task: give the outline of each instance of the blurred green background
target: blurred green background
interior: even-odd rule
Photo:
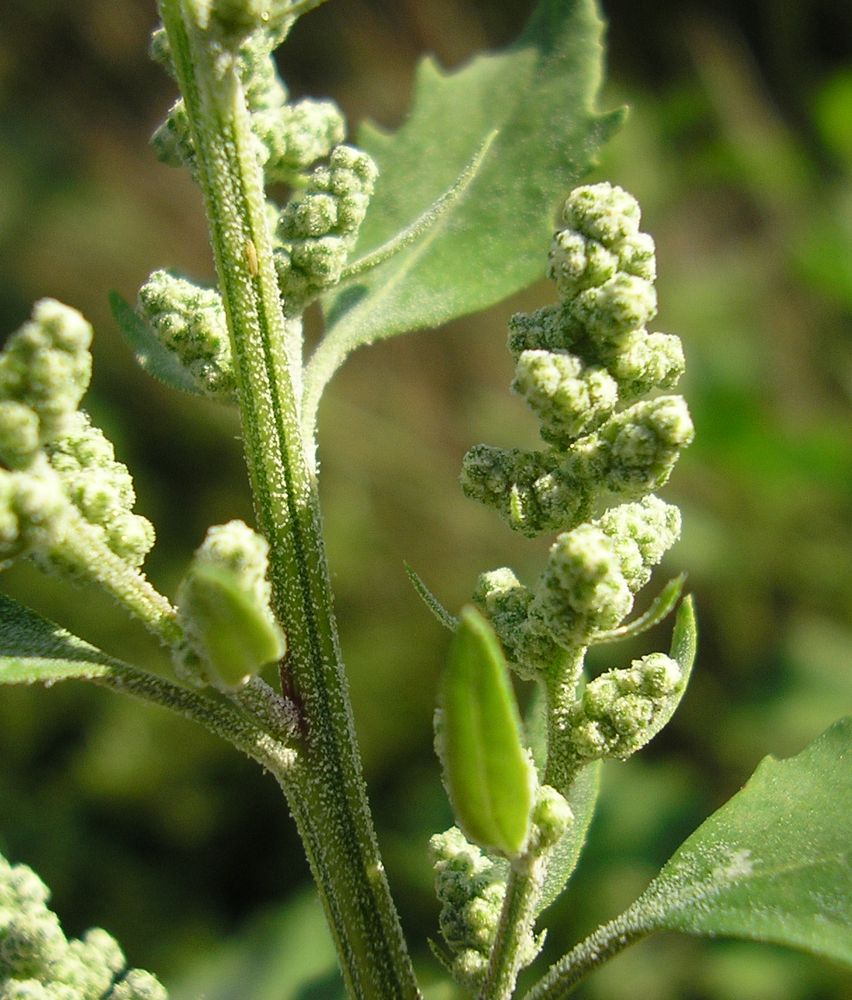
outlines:
[[[608,0],[611,52],[602,107],[631,104],[629,123],[604,152],[594,177],[619,182],[638,197],[658,246],[660,328],[683,336],[689,367],[685,386],[698,434],[664,495],[683,507],[685,531],[656,584],[686,566],[702,629],[697,673],[675,721],[637,761],[607,768],[600,812],[572,890],[550,913],[549,958],[629,903],[684,836],[741,785],[764,753],[793,754],[852,706],[850,661],[852,456],[848,403],[852,379],[852,8],[845,0],[642,4]],[[275,784],[223,743],[160,711],[70,683],[53,690],[4,690],[0,699],[0,851],[39,870],[70,933],[100,923],[120,937],[132,962],[158,971],[180,1000],[315,1000],[339,997],[298,842]],[[186,176],[156,163],[146,140],[173,97],[172,82],[145,58],[154,0],[4,0],[0,54],[0,332],[14,331],[40,295],[53,295],[81,309],[96,326],[94,383],[86,404],[136,476],[140,510],[156,523],[159,541],[148,563],[151,578],[169,594],[208,524],[251,515],[235,417],[226,410],[167,391],[137,370],[110,318],[105,298],[113,287],[130,298],[153,267],[172,266],[205,281],[211,268],[199,197]],[[447,637],[417,600],[402,571],[406,559],[452,609],[467,599],[478,571],[506,564],[532,578],[548,543],[517,540],[493,514],[463,499],[456,483],[462,453],[474,442],[522,444],[535,441],[535,422],[506,390],[512,374],[504,336],[507,316],[553,298],[545,284],[443,331],[400,338],[355,356],[331,386],[321,413],[322,493],[341,627],[370,789],[391,881],[427,980],[437,974],[423,943],[437,927],[425,841],[450,822],[431,749],[431,713]],[[447,66],[515,37],[533,0],[334,0],[299,24],[279,56],[294,95],[333,96],[356,123],[366,115],[390,126],[401,120],[417,55],[434,50]],[[587,981],[577,995],[594,1000],[815,1000],[851,995],[852,981],[839,969],[783,949],[670,936],[639,945]],[[140,665],[163,666],[161,652],[101,596],[16,567],[4,575],[3,588],[74,631]],[[622,660],[668,643],[665,626],[640,645],[606,650]]]

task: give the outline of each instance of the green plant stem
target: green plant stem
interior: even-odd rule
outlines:
[[[580,647],[574,650],[566,651],[544,678],[547,712],[547,760],[543,782],[555,788],[563,795],[567,795],[576,773],[576,762],[570,752],[566,752],[566,742],[564,736],[566,725],[566,715],[576,698],[577,686],[582,673],[587,647]]]
[[[201,693],[197,693],[172,682],[119,661],[113,661],[109,664],[97,665],[85,675],[95,684],[163,706],[201,725],[213,733],[223,738],[271,771],[281,780],[295,761],[295,753],[287,744],[272,736],[255,721],[233,707]]]
[[[513,994],[521,964],[523,947],[532,929],[546,869],[546,854],[530,858],[523,858],[511,867],[506,892],[494,945],[485,979],[479,995],[479,1000],[508,1000]]]
[[[288,638],[288,654],[282,676],[285,694],[300,710],[300,733],[295,764],[279,777],[303,841],[335,941],[349,996],[373,1000],[420,997],[383,868],[368,807],[343,666],[340,658],[320,518],[316,483],[301,436],[293,381],[302,359],[289,356],[284,320],[273,266],[262,179],[237,68],[226,53],[211,52],[210,41],[193,20],[188,0],[160,0],[160,10],[189,117],[219,282],[231,335],[246,455],[259,527],[269,542],[274,607]],[[245,247],[254,244],[258,268],[249,266]]]
[[[154,588],[142,573],[130,565],[107,546],[99,529],[88,522],[75,509],[67,513],[67,529],[55,548],[46,552],[47,559],[62,570],[70,571],[72,575],[94,581],[127,610],[142,622],[148,630],[168,646],[176,646],[182,640],[182,631],[176,619],[176,612],[168,600]]]
[[[629,909],[597,930],[552,966],[543,978],[525,996],[522,1000],[560,1000],[569,995],[585,976],[626,948],[650,934],[654,928],[639,926]]]

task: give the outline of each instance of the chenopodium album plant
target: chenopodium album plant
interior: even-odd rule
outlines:
[[[114,295],[113,313],[146,369],[170,385],[239,406],[258,528],[236,521],[209,528],[171,602],[148,581],[140,567],[155,538],[151,524],[135,512],[131,475],[80,405],[91,377],[90,327],[77,311],[43,299],[0,354],[0,550],[5,561],[27,557],[49,572],[99,584],[172,651],[174,681],[119,661],[4,597],[0,606],[0,681],[27,684],[75,677],[155,702],[201,723],[259,762],[279,780],[301,835],[334,940],[347,994],[362,998],[415,998],[420,992],[382,866],[365,791],[333,613],[317,495],[315,418],[322,387],[352,347],[479,309],[530,283],[546,266],[559,301],[510,321],[513,385],[541,423],[540,451],[474,446],[463,461],[462,488],[525,535],[555,534],[539,579],[524,585],[508,567],[481,574],[469,605],[455,618],[411,572],[418,593],[453,633],[436,716],[436,746],[457,825],[431,839],[442,939],[432,950],[462,990],[486,1000],[513,996],[519,973],[541,950],[543,910],[563,891],[577,862],[594,809],[602,760],[630,758],[668,722],[684,693],[695,653],[694,611],[678,577],[629,622],[635,596],[680,533],[680,511],[655,496],[694,433],[685,401],[671,392],[685,368],[680,340],[646,327],[656,314],[654,247],[632,196],[606,183],[571,189],[621,115],[596,113],[601,27],[590,0],[541,0],[520,44],[446,75],[427,61],[419,73],[412,115],[394,136],[364,127],[360,147],[346,143],[343,116],[329,101],[290,101],[271,56],[296,19],[322,0],[161,0],[152,49],[182,93],[153,139],[159,157],[191,171],[206,207],[218,284],[206,289],[168,271],[154,271],[132,306]],[[636,903],[557,961],[526,994],[528,1000],[562,998],[590,970],[637,939],[661,929],[775,941],[852,963],[848,851],[849,722],[840,722],[791,761],[765,760],[746,787],[684,843]],[[68,942],[36,875],[4,861],[0,863],[0,999],[139,1000],[166,996],[154,976],[127,968],[117,943],[100,929]],[[676,609],[671,647],[587,678],[583,665],[588,647],[639,634]],[[309,362],[302,362],[301,315],[318,298],[327,333]],[[532,688],[531,708],[522,722],[508,670]],[[282,207],[265,194],[284,185],[292,194]],[[279,685],[260,675],[277,663]]]

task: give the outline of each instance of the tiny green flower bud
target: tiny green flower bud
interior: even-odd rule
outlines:
[[[462,986],[473,992],[479,989],[488,967],[488,955],[472,948],[464,949],[458,953],[453,963],[452,972],[455,979]]]
[[[196,155],[189,120],[183,99],[179,99],[168,112],[166,117],[151,136],[151,144],[158,160],[166,165],[176,167],[185,166],[189,169],[191,176],[196,177]]]
[[[91,356],[89,350],[92,333],[91,327],[77,311],[51,299],[43,299],[35,305],[31,319],[9,338],[0,356],[0,399],[17,402],[31,409],[38,417],[40,443],[48,441],[61,432],[67,419],[76,409],[88,386],[91,375]],[[11,462],[22,457],[21,448],[32,431],[24,429],[19,412],[16,421],[18,436],[8,427],[13,436]],[[13,415],[7,411],[7,419]]]
[[[590,632],[613,627],[620,622],[632,606],[632,595],[620,571],[619,561],[612,541],[600,528],[590,524],[584,524],[558,536],[550,550],[547,565],[540,579],[530,606],[530,617],[534,627],[567,648],[582,646]]]
[[[644,327],[657,313],[656,291],[649,280],[619,271],[615,276],[602,285],[584,290],[575,297],[571,304],[571,315],[584,328],[595,343],[605,346],[616,345],[630,332]]]
[[[268,545],[265,540],[241,521],[233,521],[209,529],[204,542],[196,552],[178,591],[178,615],[192,650],[200,660],[201,680],[228,689],[237,688],[268,663],[278,660],[285,653],[284,637],[269,606],[271,591],[266,577]],[[179,669],[187,664],[182,661],[176,664]]]
[[[106,1000],[168,1000],[167,992],[160,982],[150,973],[137,969],[132,969],[113,987]]]
[[[637,201],[620,187],[605,183],[582,186],[574,189],[565,201],[562,212],[562,218],[568,228],[579,232],[598,241],[608,248],[615,248],[627,238],[637,235],[641,218],[640,208]]]
[[[619,264],[619,258],[599,242],[572,230],[561,230],[554,234],[549,254],[547,276],[555,282],[560,298],[565,299],[573,296],[583,289],[603,284],[614,276]]]
[[[9,399],[0,400],[0,456],[9,468],[25,468],[31,464],[41,445],[40,434],[40,421],[37,413],[28,404]]]
[[[307,99],[293,104],[255,113],[252,117],[252,128],[260,140],[264,150],[264,172],[268,183],[291,182],[295,176],[305,171],[322,158],[328,156],[332,149],[343,140],[345,133],[344,119],[334,102]]]
[[[567,801],[556,789],[543,785],[538,788],[537,798],[532,815],[533,831],[530,839],[538,852],[551,848],[559,841],[574,822],[574,815]]]
[[[41,457],[30,472],[9,472],[0,468],[0,560],[10,560],[23,555],[48,551],[63,537],[66,525],[69,502],[62,489],[60,481],[51,471]]]
[[[554,444],[567,444],[607,417],[613,410],[618,400],[618,386],[609,373],[601,367],[586,367],[577,356],[568,353],[539,350],[526,350],[519,357],[512,389],[522,395],[541,422],[541,435],[547,441]]]
[[[613,351],[606,355],[608,371],[618,383],[619,394],[623,402],[641,395],[655,388],[663,389],[672,388],[680,378],[685,368],[685,362],[680,338],[662,333],[649,333],[642,329],[629,332]]]
[[[667,481],[682,449],[692,441],[694,431],[687,407],[681,396],[663,396],[652,400],[639,402],[612,417],[599,430],[599,458],[602,463],[602,474],[607,486],[612,492],[627,495],[640,495],[657,489]]]
[[[152,31],[149,49],[149,55],[151,59],[165,69],[168,74],[174,78],[175,74],[171,51],[167,34],[163,26],[160,25]]]
[[[114,938],[101,929],[88,930],[82,939],[69,942],[64,954],[55,964],[51,971],[52,978],[76,990],[80,997],[102,997],[110,988],[116,975],[125,967],[124,955]]]
[[[579,329],[561,305],[544,306],[532,313],[517,313],[510,318],[508,325],[509,331],[508,346],[516,363],[522,352],[528,350],[550,350],[554,351],[567,350],[572,346],[575,333],[579,333]]]
[[[627,273],[651,282],[656,281],[656,268],[655,245],[653,238],[649,234],[640,232],[626,237],[617,245],[618,269]]]

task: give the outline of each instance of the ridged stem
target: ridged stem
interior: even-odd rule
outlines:
[[[289,641],[283,679],[286,695],[301,712],[295,763],[279,776],[304,844],[335,941],[348,994],[366,1000],[420,997],[384,872],[366,797],[344,671],[340,657],[320,521],[317,488],[301,437],[292,375],[302,359],[291,357],[273,264],[261,173],[237,66],[227,52],[211,50],[210,39],[194,21],[189,0],[160,0],[159,6],[191,126],[199,178],[209,222],[215,263],[232,341],[245,448],[259,529],[269,541],[273,605]]]
[[[508,1000],[513,995],[523,956],[523,947],[532,930],[546,870],[546,856],[540,855],[531,859],[523,859],[511,868],[497,932],[485,979],[479,995],[479,1000]]]

